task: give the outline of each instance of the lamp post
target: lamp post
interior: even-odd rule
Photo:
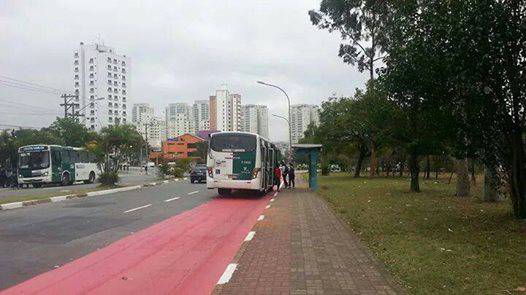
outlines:
[[[285,117],[278,116],[273,114],[273,116],[279,117],[286,120],[288,124],[289,134],[289,163],[292,158],[292,143],[291,124],[290,120],[291,118],[291,114],[290,99],[288,95],[281,87],[271,84],[261,81],[257,81],[258,84],[261,84],[266,86],[273,87],[278,89],[285,94],[286,98],[287,98],[288,108],[288,119],[283,118]]]
[[[80,114],[79,113],[79,112],[85,109],[88,105],[87,103],[84,107],[78,110],[73,112],[74,116],[73,114],[74,117],[85,116]],[[98,98],[93,101],[98,101],[106,99],[103,97],[99,98]]]

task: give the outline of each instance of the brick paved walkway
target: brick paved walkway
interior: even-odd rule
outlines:
[[[253,239],[244,243],[233,262],[238,264],[237,268],[229,282],[223,285],[217,285],[214,294],[392,294],[401,293],[401,289],[393,282],[380,263],[375,260],[361,244],[358,238],[338,219],[327,205],[325,201],[306,189],[283,190],[269,208],[265,210],[263,220],[259,221],[253,229],[256,233]]]

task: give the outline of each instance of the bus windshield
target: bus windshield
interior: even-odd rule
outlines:
[[[213,151],[222,152],[248,152],[256,150],[256,136],[248,134],[233,134],[225,133],[223,134],[214,134],[211,139],[210,147]]]
[[[48,168],[50,164],[49,155],[49,151],[38,151],[40,152],[20,153],[19,156],[19,168],[42,169]]]

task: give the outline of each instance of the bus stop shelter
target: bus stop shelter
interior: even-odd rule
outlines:
[[[301,157],[306,155],[308,160],[308,164],[309,168],[308,167],[309,179],[309,187],[313,190],[318,190],[317,174],[317,170],[319,158],[319,154],[322,148],[322,144],[296,144],[291,146],[294,152],[294,157]]]

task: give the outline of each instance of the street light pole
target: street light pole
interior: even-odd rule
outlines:
[[[291,161],[292,157],[292,141],[291,124],[290,119],[291,121],[291,112],[290,99],[287,93],[281,87],[271,84],[261,81],[257,81],[258,84],[261,84],[266,86],[273,87],[278,89],[285,94],[286,98],[287,98],[288,108],[288,120],[283,117],[275,115],[274,116],[282,118],[286,120],[288,124],[289,134],[289,162]]]

